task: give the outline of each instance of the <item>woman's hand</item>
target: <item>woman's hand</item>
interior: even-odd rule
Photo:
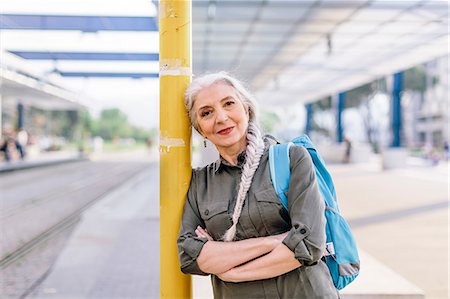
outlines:
[[[195,230],[196,237],[205,238],[209,241],[204,244],[197,260],[199,267],[203,272],[222,276],[224,281],[240,282],[241,273],[240,269],[235,269],[229,273],[225,273],[236,267],[263,256],[269,253],[282,244],[282,243],[288,232],[272,236],[244,239],[244,240],[229,242],[215,241],[205,228],[198,226]]]
[[[288,234],[288,232],[284,232],[286,233],[283,233],[275,235],[268,236],[268,238],[271,238],[275,240],[279,243],[283,243],[281,242],[285,239]]]
[[[295,257],[293,252],[286,246],[280,242],[278,246],[269,253],[253,260],[216,275],[222,280],[228,282],[234,282],[234,283],[272,278],[282,275],[295,269],[303,265],[299,262]]]
[[[236,268],[233,268],[223,273],[217,275],[220,280],[227,282],[233,282],[235,283],[240,282],[239,278],[237,277]]]
[[[264,238],[268,239],[272,246],[272,250],[280,244],[282,243],[282,242],[286,237],[288,233],[289,232],[285,232],[285,233],[275,235],[271,235]]]
[[[197,225],[197,230],[196,228],[195,232],[197,236],[198,237],[202,238],[206,238],[210,241],[214,241],[214,240],[209,234],[206,229],[207,228],[203,229],[202,227],[198,226]]]

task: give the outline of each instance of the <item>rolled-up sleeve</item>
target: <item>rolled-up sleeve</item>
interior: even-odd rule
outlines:
[[[288,195],[288,208],[292,224],[292,227],[283,242],[289,249],[293,251],[297,260],[304,266],[314,265],[322,257],[325,247],[325,218],[324,213],[325,205],[323,200],[320,195],[318,186],[316,182],[314,166],[311,157],[305,148],[298,146],[292,146],[290,150],[290,160],[291,174]]]
[[[205,227],[204,223],[201,218],[198,208],[196,197],[196,171],[193,171],[190,187],[186,198],[177,242],[181,271],[186,274],[209,275],[208,273],[201,271],[197,263],[197,258],[207,240],[206,238],[200,238],[195,235],[195,230],[198,226]]]

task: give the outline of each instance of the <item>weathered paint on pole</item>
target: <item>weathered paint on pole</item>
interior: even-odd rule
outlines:
[[[191,298],[192,296],[190,276],[183,274],[180,269],[177,252],[176,241],[186,193],[188,189],[191,176],[190,140],[191,134],[191,129],[183,100],[183,94],[191,79],[191,0],[178,0],[164,1],[160,0],[159,5],[160,62],[160,298]]]

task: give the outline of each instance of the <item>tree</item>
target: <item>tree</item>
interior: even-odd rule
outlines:
[[[111,140],[115,138],[122,137],[132,137],[132,127],[128,122],[128,118],[123,112],[116,108],[111,108],[109,109],[104,109],[101,113],[99,120],[97,121],[97,125],[95,129],[95,133],[99,136],[106,140]]]
[[[415,91],[420,93],[424,93],[427,87],[427,81],[426,83],[427,76],[425,71],[422,66],[421,68],[417,66],[412,68],[405,71],[404,74],[404,89],[406,90]],[[436,79],[437,78],[433,78],[433,84]]]
[[[382,93],[386,93],[386,82],[385,78],[381,78],[374,81],[365,84],[355,88],[347,92],[345,96],[345,107],[356,107],[361,115],[361,118],[364,124],[364,129],[367,141],[371,144],[372,148],[377,153],[379,149],[379,141],[377,137],[379,132],[378,123],[373,114],[373,100],[376,95]]]
[[[277,114],[273,112],[263,111],[261,113],[260,120],[260,124],[263,131],[269,133],[273,132],[274,127],[280,122],[280,119]]]

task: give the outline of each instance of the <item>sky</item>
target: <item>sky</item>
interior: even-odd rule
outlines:
[[[131,123],[138,126],[148,128],[157,127],[159,123],[159,82],[157,78],[134,79],[76,78],[61,77],[51,71],[56,68],[61,71],[134,72],[159,73],[159,61],[142,62],[130,61],[111,62],[107,61],[46,61],[26,60],[27,69],[31,69],[42,78],[49,78],[54,82],[76,93],[79,102],[87,107],[93,115],[97,116],[102,109],[117,107],[127,114]],[[1,30],[1,46],[2,50],[45,51],[95,52],[159,53],[159,32],[105,32],[87,33],[76,31]],[[156,16],[156,8],[150,0],[63,0],[2,0],[1,13],[6,14],[63,15],[103,16]]]

